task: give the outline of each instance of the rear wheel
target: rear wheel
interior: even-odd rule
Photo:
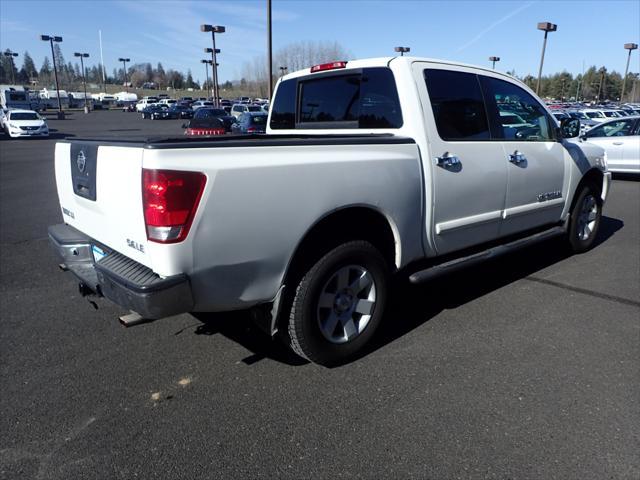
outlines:
[[[568,233],[568,242],[572,251],[576,253],[581,253],[586,251],[593,247],[599,228],[602,212],[602,202],[597,188],[594,184],[586,183],[577,194],[576,200],[571,211]]]
[[[316,363],[327,365],[338,364],[348,360],[364,347],[371,338],[381,321],[387,297],[388,283],[388,268],[384,259],[377,249],[366,241],[351,241],[334,248],[314,264],[303,276],[297,286],[291,305],[288,327],[290,345],[295,353]]]

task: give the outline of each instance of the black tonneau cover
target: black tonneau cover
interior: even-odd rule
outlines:
[[[354,134],[343,135],[337,134],[315,135],[288,135],[248,134],[246,135],[227,135],[202,139],[186,137],[133,137],[125,139],[119,138],[79,138],[60,140],[61,143],[70,143],[95,144],[103,146],[113,146],[136,147],[151,149],[218,148],[233,147],[274,146],[301,146],[324,145],[359,145],[382,144],[415,144],[414,138],[397,136],[390,134],[364,134],[360,135]]]

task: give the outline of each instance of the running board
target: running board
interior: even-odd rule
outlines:
[[[565,233],[566,229],[562,226],[558,226],[533,235],[504,244],[493,247],[488,249],[468,256],[455,259],[414,273],[409,276],[409,281],[414,284],[422,283],[440,275],[453,272],[485,261],[491,259],[496,258],[502,255],[557,236]]]

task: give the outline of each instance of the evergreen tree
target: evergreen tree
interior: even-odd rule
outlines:
[[[197,86],[196,85],[193,79],[191,70],[189,69],[187,73],[186,84],[186,88],[194,88]]]
[[[64,68],[65,62],[59,43],[54,43],[54,55],[56,66],[61,69]]]
[[[36,67],[34,62],[32,58],[26,50],[23,55],[23,64],[22,68],[29,79],[35,79],[38,75]]]
[[[51,63],[48,57],[45,56],[38,76],[41,88],[46,88],[51,84],[53,76],[53,71]]]

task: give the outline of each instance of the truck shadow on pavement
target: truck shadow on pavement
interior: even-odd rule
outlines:
[[[444,310],[458,307],[566,259],[571,256],[564,247],[561,239],[552,239],[457,272],[440,276],[419,285],[410,284],[406,275],[395,279],[391,298],[380,328],[368,346],[350,364],[374,352],[424,324]],[[253,324],[250,313],[245,311],[214,314],[193,314],[203,324],[197,326],[194,333],[198,335],[213,335],[220,334],[240,344],[253,354],[241,360],[249,366],[266,358],[293,366],[299,366],[308,363],[291,352],[279,341],[272,339]],[[624,221],[603,215],[594,249],[605,242],[624,226]]]

